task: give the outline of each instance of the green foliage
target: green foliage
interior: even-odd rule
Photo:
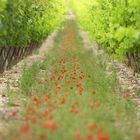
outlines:
[[[25,69],[21,78],[21,91],[24,93],[29,94],[30,90],[31,92],[32,87],[35,83],[36,77],[39,72],[39,65],[37,65],[36,63],[31,66],[33,67],[31,67],[26,70]]]
[[[140,1],[138,0],[89,0],[87,1],[83,0],[79,2],[77,1],[73,1],[73,6],[75,10],[76,11],[81,25],[83,29],[87,30],[91,36],[96,41],[111,55],[118,59],[122,60],[125,58],[125,54],[127,53],[136,52],[139,48],[140,50]],[[83,11],[85,12],[80,12]]]
[[[53,31],[60,23],[63,17],[63,12],[64,14],[65,8],[63,2],[64,1],[54,0],[13,0],[9,0],[5,1],[0,0],[0,7],[3,7],[3,10],[0,11],[0,37],[2,38],[0,41],[0,46],[4,46],[3,45],[11,47],[25,47],[31,43],[31,42],[35,42],[39,43]],[[5,6],[3,6],[4,4],[5,2]]]

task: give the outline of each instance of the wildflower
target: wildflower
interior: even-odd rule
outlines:
[[[89,131],[92,131],[97,128],[97,125],[93,123],[94,124],[89,124],[86,126]]]
[[[90,78],[93,76],[90,74],[88,74],[87,77]]]
[[[21,128],[22,133],[27,135],[28,133],[29,135],[30,130],[30,126],[26,124],[24,125],[22,125]]]
[[[78,75],[77,72],[72,73],[75,75]]]
[[[92,133],[88,133],[90,134],[86,134],[88,135],[86,136],[88,140],[91,140],[96,138],[96,135]]]
[[[66,68],[65,70],[64,68],[62,71],[63,74],[67,72]]]
[[[96,107],[94,105],[90,105],[89,109],[90,108],[92,110]]]
[[[37,106],[41,105],[42,102],[39,100],[38,99],[35,103],[36,107]]]
[[[59,84],[56,80],[55,85],[56,86],[60,85]]]
[[[74,131],[74,137],[77,139],[81,139],[81,132],[80,131],[76,131],[75,133]]]
[[[132,97],[132,94],[130,93],[125,93],[123,96],[123,98],[128,99]]]
[[[14,117],[16,117],[18,113],[18,110],[11,112],[11,116]]]
[[[96,94],[96,91],[94,89],[92,92],[91,90],[91,94]]]
[[[110,137],[107,135],[102,133],[98,135],[98,140],[110,140]]]
[[[44,122],[43,126],[45,127],[43,128],[54,130],[52,131],[57,131],[58,129],[58,125],[54,122],[51,120],[47,120],[49,121]]]
[[[49,95],[48,95],[44,97],[44,100],[47,101],[52,97]]]
[[[65,104],[66,100],[65,96],[64,98],[63,96],[61,99],[61,104]]]
[[[100,107],[101,105],[101,104],[98,100],[95,104],[96,107]]]
[[[77,87],[80,87],[81,85],[81,83],[76,84]]]
[[[68,88],[71,90],[73,90],[73,87],[71,86]]]
[[[43,134],[41,134],[40,136],[39,134],[39,139],[42,140],[46,140],[47,138],[47,136]]]
[[[31,121],[34,125],[35,124],[37,123],[37,119],[36,118],[32,118]]]
[[[62,80],[63,78],[64,77],[60,75],[59,77],[58,75],[58,80]]]
[[[57,87],[58,91],[59,90],[63,87],[62,86],[58,84]]]
[[[44,110],[46,111],[41,112],[40,116],[42,117],[46,117],[48,114],[48,110]]]
[[[76,101],[71,104],[72,106],[72,108],[74,108],[78,105],[80,104],[78,103],[80,102]]]
[[[38,101],[38,98],[34,97],[31,99],[35,102]]]
[[[112,89],[112,93],[115,94],[116,93],[115,89]]]
[[[53,103],[57,103],[57,99],[55,99],[54,98]]]
[[[56,89],[55,92],[55,94],[58,94],[60,91],[60,89]]]
[[[47,110],[47,111],[51,113],[52,111],[53,113],[53,108],[52,107],[48,107]]]
[[[80,111],[77,109],[72,109],[71,112],[72,113],[78,114]]]
[[[32,106],[27,106],[27,110],[31,111],[31,113],[34,113],[32,114],[36,113],[36,111]]]

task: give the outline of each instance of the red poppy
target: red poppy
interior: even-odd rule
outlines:
[[[115,94],[116,93],[115,89],[112,89],[112,93]]]
[[[27,106],[27,110],[31,111],[33,114],[37,112],[36,111],[32,106]]]
[[[58,125],[52,121],[51,120],[47,120],[49,121],[44,122],[43,126],[45,127],[43,128],[54,130],[52,131],[57,131],[58,129]]]
[[[90,78],[93,76],[90,74],[88,74],[87,77]]]
[[[49,95],[48,95],[44,97],[44,100],[47,101],[52,97]]]
[[[75,133],[74,131],[74,137],[77,139],[81,139],[81,132],[80,131],[76,131]]]
[[[92,140],[96,138],[96,135],[92,133],[88,133],[90,134],[86,134],[88,135],[86,136],[88,140]]]
[[[80,102],[76,101],[71,104],[72,106],[72,108],[74,108],[78,105],[80,104],[78,103]]]
[[[98,135],[98,140],[110,140],[110,137],[107,135],[102,133]]]
[[[90,108],[92,110],[96,107],[94,105],[90,105],[89,109]]]
[[[77,87],[80,87],[81,85],[81,83],[76,84]]]
[[[78,114],[80,111],[77,109],[72,109],[71,112],[72,113]]]
[[[36,118],[32,118],[31,121],[34,125],[35,124],[37,123],[37,119]]]
[[[37,100],[36,102],[35,100],[35,105],[38,106],[42,104],[43,103],[39,100]]]
[[[133,96],[132,95],[131,93],[125,93],[123,96],[123,98],[128,99],[129,99]]]
[[[22,133],[27,135],[28,133],[29,135],[30,130],[30,126],[27,124],[23,125],[22,124],[21,129]]]
[[[68,88],[71,90],[73,90],[73,87],[71,86]]]
[[[67,72],[66,68],[65,70],[64,68],[62,71],[63,74]]]
[[[91,94],[96,94],[96,91],[94,89],[92,92],[91,90]]]
[[[14,117],[16,117],[17,116],[19,111],[18,110],[16,111],[11,112],[11,116]]]
[[[95,104],[96,107],[100,107],[101,105],[101,104],[98,100]]]
[[[47,139],[47,135],[41,134],[40,136],[39,134],[39,139],[42,140],[46,140]]]
[[[59,77],[56,79],[61,80],[63,79],[63,76],[59,75],[61,76],[57,76]]]
[[[97,125],[93,123],[94,124],[89,124],[86,126],[89,131],[92,131],[96,129],[97,127]]]

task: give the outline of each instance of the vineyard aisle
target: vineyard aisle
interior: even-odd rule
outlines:
[[[9,100],[8,105],[10,106],[14,106],[14,111],[11,111],[8,118],[4,117],[2,121],[8,124],[4,132],[0,134],[2,140],[140,140],[140,132],[139,125],[136,120],[136,108],[134,104],[131,100],[132,96],[128,93],[122,95],[119,84],[114,70],[112,77],[109,77],[106,73],[106,64],[102,65],[99,63],[98,58],[94,53],[92,48],[89,48],[84,44],[82,39],[79,34],[79,30],[75,21],[74,18],[67,20],[64,24],[64,29],[60,29],[55,37],[53,46],[45,56],[45,60],[41,63],[34,63],[29,69],[25,70],[21,78],[21,88],[18,93],[14,92],[8,93]],[[19,102],[16,104],[17,98]]]

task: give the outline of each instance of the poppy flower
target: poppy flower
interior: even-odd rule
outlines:
[[[59,75],[61,76],[57,76],[59,77],[56,79],[61,80],[63,79],[63,76]]]
[[[96,94],[96,91],[94,89],[92,92],[91,90],[91,94]]]
[[[71,86],[68,88],[71,90],[73,90],[73,87]]]
[[[78,75],[78,73],[76,72],[73,73],[74,75]]]
[[[89,131],[93,131],[94,130],[97,128],[97,125],[93,123],[94,124],[90,123],[92,124],[89,124],[86,126]]]
[[[81,83],[76,84],[77,87],[80,87],[81,85]]]
[[[34,97],[31,99],[35,102],[38,101],[38,98]]]
[[[32,118],[31,121],[34,125],[35,124],[37,123],[37,119],[36,118]]]
[[[11,116],[14,117],[16,117],[17,116],[19,111],[17,110],[12,112],[11,111]]]
[[[31,111],[31,113],[34,113],[32,114],[36,113],[36,110],[31,106],[27,106],[27,110],[30,111]]]
[[[79,90],[80,94],[81,95],[82,95],[85,89],[82,87],[81,86]]]
[[[44,118],[45,117],[48,115],[48,110],[44,110],[46,111],[41,112],[40,116]]]
[[[90,74],[88,74],[87,77],[90,78],[93,76]]]
[[[36,102],[35,100],[35,105],[38,106],[42,104],[43,103],[39,100],[37,100]]]
[[[53,103],[57,103],[57,99],[55,99],[54,98]]]
[[[81,139],[81,132],[80,131],[76,131],[75,133],[74,131],[74,137],[77,139]]]
[[[66,68],[65,70],[64,68],[62,71],[63,74],[67,72]]]
[[[98,100],[95,104],[96,107],[100,107],[101,105],[101,104]]]
[[[76,101],[71,104],[72,108],[74,108],[78,105],[80,104],[78,103],[80,102]]]
[[[88,133],[90,134],[87,134],[86,138],[89,140],[92,140],[96,138],[96,135],[92,133]]]
[[[45,122],[44,123],[43,125],[45,129],[50,129],[54,131],[57,131],[58,129],[58,125],[54,122],[50,120],[49,120]]]
[[[52,97],[49,95],[48,95],[44,97],[44,100],[47,101]]]
[[[94,105],[90,105],[89,109],[92,110],[96,107]]]
[[[30,130],[30,126],[27,124],[21,126],[21,131],[22,133],[27,135],[28,133],[29,135]]]
[[[58,94],[60,92],[60,88],[58,88],[55,90],[55,94]]]
[[[130,99],[132,96],[132,94],[130,93],[125,93],[123,96],[124,99]]]
[[[47,135],[41,134],[40,136],[39,134],[39,139],[42,140],[46,140],[47,139]]]
[[[116,93],[115,89],[112,89],[112,93],[115,94]]]
[[[107,135],[102,133],[98,135],[98,140],[110,140],[110,137]]]
[[[71,112],[72,113],[78,114],[80,111],[77,109],[72,109]]]

